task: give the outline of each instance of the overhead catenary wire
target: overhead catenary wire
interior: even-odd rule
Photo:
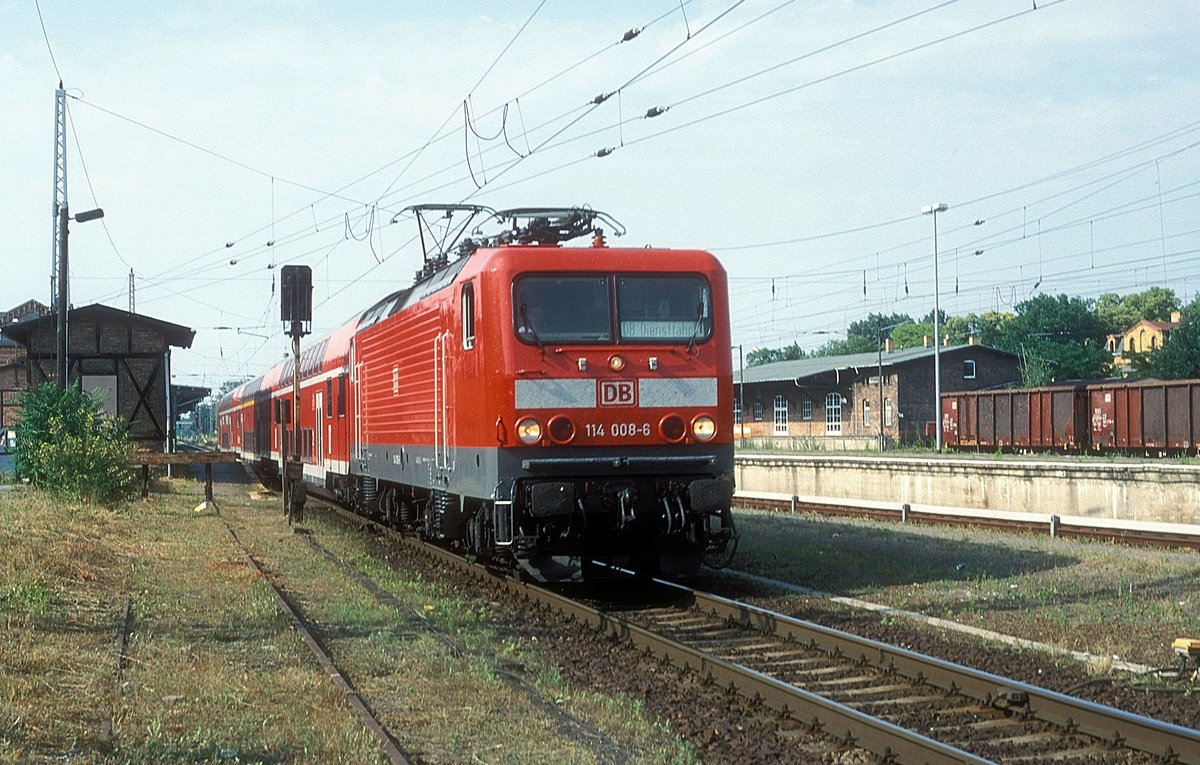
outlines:
[[[345,184],[333,192],[318,192],[326,194],[321,199],[334,197],[356,202],[361,201],[340,196],[341,192],[353,187],[379,173],[407,159],[409,163],[389,185],[381,197],[386,195],[428,146],[435,142],[449,136],[451,134],[444,131],[456,110],[452,110],[443,123],[424,145],[405,154]],[[662,14],[639,27],[626,33],[623,39],[602,48],[558,73],[522,93],[518,99],[531,93],[556,79],[571,70],[612,48],[637,36],[637,33],[654,25],[671,15],[673,11]],[[100,107],[96,107],[130,123],[173,139],[177,137],[142,122]],[[161,278],[185,266],[189,263],[221,252],[222,247],[215,247],[183,263],[175,266],[155,276]],[[261,232],[266,229],[265,225],[255,230],[233,238],[223,246],[227,248],[237,241]],[[224,157],[221,153],[194,144],[183,139],[178,139],[203,151]],[[342,220],[343,214],[339,213],[326,220],[326,224]],[[282,216],[279,220],[287,220],[304,209],[300,208],[295,212]],[[565,113],[568,117],[571,111],[578,111],[576,107]],[[303,206],[312,209],[313,203]],[[265,172],[252,168],[247,168],[256,172]],[[96,106],[87,102],[81,101],[87,105]],[[693,0],[687,0],[688,4]],[[314,224],[314,228],[320,228]],[[234,160],[236,164],[241,164]]]
[[[84,172],[84,176],[94,205],[98,208],[100,206],[86,161],[69,105],[66,110],[69,124],[74,140],[74,146]],[[103,230],[113,252],[124,266],[132,270],[131,264],[123,257],[112,236],[106,220],[103,216],[99,219]]]
[[[590,108],[586,108],[584,112],[574,118],[564,126],[553,133],[530,151],[527,156],[518,158],[493,175],[494,181],[519,165],[526,159],[540,151],[561,135],[599,107],[600,103],[594,103]],[[689,34],[687,38],[669,49],[651,63],[627,80],[625,84],[614,89],[620,91],[658,63],[668,58],[692,39],[693,35]],[[733,4],[723,10],[698,30],[694,35],[699,35],[707,29],[720,21],[747,0],[736,0]],[[470,193],[460,201],[465,202],[476,194]]]
[[[682,45],[682,44],[677,45],[665,54],[659,57],[656,61],[645,67],[641,71],[630,78],[628,82],[632,83],[636,81],[646,73],[653,70],[659,63],[663,61]],[[541,145],[537,148],[543,148],[547,142],[553,140],[555,136],[559,135],[585,115],[578,115],[566,126],[558,130],[548,139]],[[493,182],[497,176],[506,172],[514,165],[510,163],[510,165],[503,167],[497,175],[492,177]],[[410,153],[410,167],[411,165],[411,161],[415,160],[415,157],[420,154],[421,148],[415,152]],[[562,165],[558,169],[562,169],[578,164],[575,160]],[[551,172],[552,172],[556,169],[540,172],[536,175],[531,177],[543,177]],[[700,31],[703,31],[721,18],[720,15],[718,18],[714,19],[707,24]],[[727,9],[721,14],[722,16],[735,8],[737,4]],[[500,188],[506,188],[514,184],[509,184],[502,187],[497,187],[493,186],[493,190]],[[527,153],[531,154],[533,151],[532,149]],[[528,177],[522,181],[526,181],[530,179]],[[430,145],[428,141],[425,146]],[[689,42],[689,40],[685,40],[684,42]],[[388,186],[394,185],[394,182]],[[443,184],[447,186],[452,184]],[[700,34],[698,30],[696,34]],[[1057,0],[1060,2],[1063,0]],[[664,14],[665,17],[668,14]],[[290,217],[289,215],[284,217]],[[135,124],[140,124],[135,122]]]
[[[314,231],[314,233],[319,233],[319,227],[317,227],[316,222],[316,214],[315,216],[313,212],[314,223],[313,227]],[[574,167],[575,163],[576,162],[572,162],[570,167]],[[908,219],[906,218],[901,218],[900,221],[902,221],[902,219]],[[305,206],[310,206],[310,210],[311,209],[311,205],[307,205]],[[337,240],[340,241],[344,241],[342,240]],[[1049,230],[1049,228],[1045,230]],[[925,238],[928,239],[928,237]]]
[[[40,6],[40,0],[35,0],[35,6],[39,22],[50,58],[58,80],[60,88],[62,87],[63,77],[57,63],[50,41]]]
[[[125,121],[141,128],[248,171],[266,178],[274,178],[283,183],[308,191],[320,194],[325,198],[335,198],[361,205],[362,201],[340,195],[340,191],[328,191],[297,181],[286,178],[266,170],[258,168],[187,139],[174,135],[154,126],[103,107],[72,94],[67,94],[68,98],[120,120]]]

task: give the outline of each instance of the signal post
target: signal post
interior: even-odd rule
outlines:
[[[300,374],[300,338],[311,332],[312,312],[312,275],[310,266],[287,265],[281,269],[281,319],[287,327],[286,333],[292,337],[293,369],[291,412],[291,440],[281,438],[282,484],[284,511],[290,524],[301,520],[306,496],[301,455]],[[283,421],[281,429],[287,425]]]

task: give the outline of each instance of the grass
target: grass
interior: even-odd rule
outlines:
[[[381,761],[378,743],[359,723],[278,610],[264,581],[250,573],[214,514],[193,512],[203,488],[192,481],[159,481],[165,492],[118,510],[63,505],[18,486],[0,495],[0,730],[0,763],[53,762],[122,763],[365,763]],[[530,638],[502,621],[476,593],[453,592],[389,562],[388,552],[369,535],[309,519],[321,542],[467,647],[460,657],[401,612],[382,605],[289,530],[273,498],[254,499],[246,487],[219,486],[217,498],[223,514],[268,572],[305,611],[338,664],[405,749],[430,765],[461,762],[590,763],[602,760],[592,740],[562,722],[562,713],[547,707],[547,698],[604,732],[644,763],[696,763],[694,751],[636,702],[569,686]],[[114,643],[125,600],[132,601],[132,625],[118,691]],[[112,740],[100,737],[102,722],[112,719]]]
[[[314,515],[305,521],[322,545],[463,647],[461,657],[418,623],[407,610],[380,604],[361,587],[338,574],[334,565],[294,538],[281,538],[247,518],[246,532],[270,566],[288,571],[288,588],[317,622],[340,625],[326,640],[340,665],[353,677],[389,730],[397,731],[402,745],[426,762],[508,761],[525,763],[598,762],[595,740],[577,724],[563,724],[562,711],[546,709],[553,703],[591,727],[603,730],[644,763],[689,763],[697,760],[690,746],[671,734],[640,705],[624,697],[613,697],[567,686],[557,668],[536,651],[536,639],[522,634],[495,613],[490,603],[473,593],[463,593],[413,574],[377,539]]]
[[[738,528],[742,535],[736,567],[828,592],[942,617],[1067,649],[1157,666],[1173,662],[1169,645],[1176,636],[1200,637],[1200,596],[1194,584],[1200,579],[1200,554],[1190,551],[1150,550],[1096,542],[1080,542],[975,530],[744,511],[738,513]]]

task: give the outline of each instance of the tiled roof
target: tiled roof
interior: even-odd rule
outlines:
[[[934,347],[917,347],[882,353],[882,359],[878,352],[871,352],[833,356],[813,357],[797,360],[776,362],[745,368],[745,379],[746,383],[785,381],[809,377],[838,370],[876,368],[882,360],[882,365],[887,367],[933,357],[935,351]],[[961,344],[941,347],[941,356],[969,349],[983,349],[991,353],[1014,357],[1016,354],[986,346]],[[735,383],[742,380],[736,368],[733,375]]]

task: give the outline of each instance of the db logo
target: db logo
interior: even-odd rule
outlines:
[[[636,400],[634,383],[630,381],[600,381],[599,386],[599,406],[633,406]]]

